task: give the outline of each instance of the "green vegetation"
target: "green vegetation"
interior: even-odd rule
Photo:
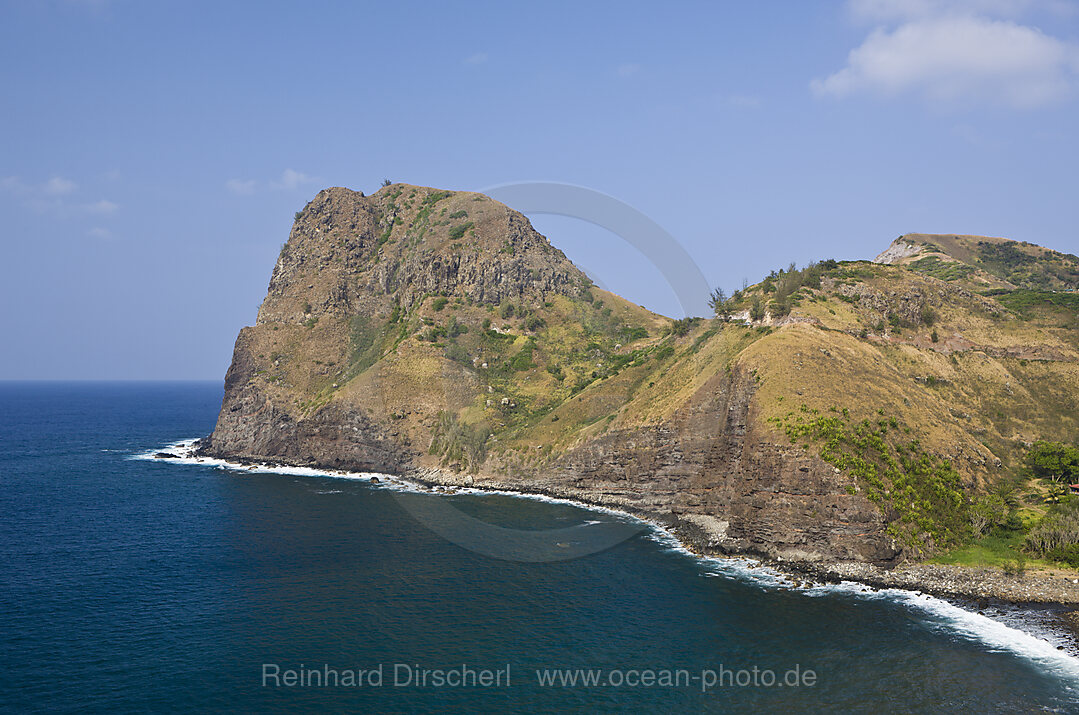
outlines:
[[[488,347],[490,347],[492,343],[507,342],[511,343],[515,341],[516,337],[515,335],[508,333],[502,333],[492,330],[486,330],[484,334],[488,341]]]
[[[425,341],[434,343],[447,335],[446,329],[441,326],[435,325],[427,328],[420,333],[420,339]]]
[[[431,206],[451,196],[453,192],[447,191],[432,191],[424,198],[423,205]]]
[[[1079,287],[1079,259],[1073,256],[1045,250],[1023,242],[1004,242],[978,241],[974,261],[986,271],[1022,288],[1037,290],[1072,289]]]
[[[1021,250],[1013,243],[999,243],[980,241],[978,243],[979,255],[977,260],[984,265],[989,272],[1007,279],[1018,278],[1023,267],[1036,262],[1034,257]]]
[[[1048,481],[1045,502],[1050,503],[1058,503],[1069,494],[1069,485],[1079,481],[1079,448],[1055,442],[1039,441],[1032,446],[1025,459],[1025,464],[1033,477]]]
[[[772,296],[768,311],[775,317],[779,318],[786,317],[790,312],[792,307],[798,304],[797,294],[802,288],[819,289],[821,285],[821,278],[824,271],[818,263],[811,263],[804,268],[799,270],[793,262],[786,270],[774,271],[761,283],[763,292]]]
[[[715,317],[725,321],[730,319],[732,312],[732,307],[731,300],[721,287],[717,287],[710,295],[709,306],[712,310]]]
[[[508,368],[514,372],[526,370],[536,367],[536,365],[533,361],[533,356],[536,346],[536,342],[534,338],[530,338],[521,349],[509,362]]]
[[[450,229],[449,234],[449,239],[452,241],[461,239],[467,231],[473,227],[474,223],[470,221],[465,223],[457,225]]]
[[[452,316],[446,326],[446,335],[451,339],[456,338],[468,332],[468,326],[464,323],[457,320],[456,316]]]
[[[448,298],[439,296],[435,298],[432,303],[432,307],[434,311],[438,312],[442,311],[448,302]]]
[[[674,346],[669,344],[664,344],[657,348],[652,354],[653,359],[657,361],[661,361],[674,355],[675,351]]]
[[[1008,523],[1009,511],[1009,506],[1003,497],[998,494],[989,494],[976,499],[970,507],[970,519],[973,536],[980,537],[1003,526]]]
[[[676,336],[683,337],[688,334],[701,322],[701,318],[697,317],[689,317],[673,321],[671,328],[671,333]]]
[[[945,281],[958,281],[966,278],[975,272],[976,268],[957,261],[946,261],[938,255],[929,255],[910,264],[910,268],[923,274]]]
[[[456,415],[440,411],[429,449],[429,454],[441,457],[442,466],[457,466],[464,469],[476,470],[482,465],[486,458],[488,440],[491,434],[489,427],[483,424],[467,424],[460,421]]]
[[[381,246],[388,242],[392,232],[393,225],[392,221],[379,236],[377,242],[377,246]]]
[[[1027,456],[1027,463],[1036,477],[1051,480],[1055,482],[1065,482],[1072,483],[1079,480],[1079,448],[1057,442],[1039,441],[1033,445]]]
[[[996,566],[1012,573],[1019,573],[1025,568],[1027,556],[1034,558],[1035,565],[1044,566],[1059,564],[1079,568],[1079,498],[1069,494],[1068,483],[1079,479],[1079,449],[1060,443],[1040,441],[1032,446],[1024,460],[1027,476],[1047,481],[1046,489],[1037,489],[1027,495],[1027,505],[1033,497],[1049,502],[1048,510],[1043,513],[1025,507],[1025,518],[1020,517],[1021,502],[1013,488],[1005,486],[999,491],[976,499],[970,508],[973,542],[937,557],[937,562],[975,566]]]
[[[1034,554],[1050,560],[1061,562],[1073,567],[1079,567],[1079,500],[1070,497],[1062,503],[1053,507],[1047,515],[1036,525],[1031,530],[1024,543],[1024,548]]]
[[[391,331],[391,323],[380,324],[363,315],[358,315],[351,319],[348,364],[344,372],[347,378],[357,375],[373,365],[381,356],[384,342]]]
[[[1024,534],[1021,530],[1012,530],[998,529],[990,534],[958,547],[937,555],[931,560],[935,563],[973,567],[993,567],[1014,569],[1016,564],[1022,563],[1025,559],[1023,552]]]
[[[1020,289],[1011,291],[1005,290],[986,291],[985,295],[992,297],[1008,309],[1025,317],[1031,317],[1037,309],[1047,309],[1064,310],[1079,313],[1079,293],[1070,293],[1039,290]]]
[[[887,512],[892,511],[897,517],[888,527],[888,532],[916,551],[928,551],[961,542],[969,536],[969,507],[957,473],[950,462],[924,452],[917,440],[910,440],[895,418],[852,422],[849,410],[834,408],[824,415],[803,405],[800,413],[790,412],[785,418],[773,418],[774,422],[785,430],[792,443],[802,443],[805,450],[815,443],[823,460],[853,476],[868,498]]]
[[[760,296],[755,296],[749,310],[749,316],[752,321],[757,322],[764,320],[767,314],[762,300]]]
[[[695,339],[693,343],[687,351],[687,355],[697,354],[705,344],[719,332],[720,328],[718,327],[712,327],[704,332]]]

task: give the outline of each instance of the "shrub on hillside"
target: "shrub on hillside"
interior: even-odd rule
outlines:
[[[1028,534],[1024,545],[1027,550],[1039,556],[1071,563],[1070,559],[1079,554],[1079,500],[1069,500],[1052,509]]]
[[[671,331],[675,336],[682,337],[688,334],[700,322],[701,318],[690,317],[676,320],[671,324]]]
[[[1036,477],[1047,479],[1057,482],[1073,482],[1079,479],[1079,448],[1060,443],[1042,440],[1035,443],[1026,457],[1026,462]]]
[[[766,312],[762,300],[757,295],[751,305],[749,314],[752,321],[757,322],[761,321],[766,317]]]

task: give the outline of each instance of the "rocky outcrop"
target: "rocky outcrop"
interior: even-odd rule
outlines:
[[[924,247],[917,245],[913,242],[908,240],[903,237],[899,237],[883,252],[873,259],[873,263],[888,264],[892,264],[900,262],[901,260],[915,256],[924,251]]]
[[[412,476],[428,483],[505,489],[546,494],[626,510],[671,525],[702,553],[751,555],[805,564],[849,560],[889,564],[902,557],[902,548],[883,532],[887,524],[877,508],[862,495],[849,493],[850,479],[823,461],[798,449],[776,445],[753,422],[754,379],[740,371],[715,376],[669,421],[650,427],[609,431],[585,441],[535,468],[491,458],[476,475],[432,469],[424,459],[426,443],[412,443],[402,432],[368,417],[363,409],[331,404],[302,420],[280,406],[283,400],[261,389],[253,377],[246,330],[240,336],[226,382],[225,404],[205,451],[216,456]]]
[[[315,465],[353,470],[401,474],[413,466],[411,445],[399,433],[383,428],[363,411],[332,403],[307,418],[298,418],[282,395],[267,391],[256,379],[250,347],[251,328],[241,332],[236,344],[232,362],[225,379],[225,397],[216,427],[204,449],[209,454],[243,460],[272,459],[296,465]]]
[[[490,200],[474,201],[457,196],[459,219],[437,218],[451,193],[405,186],[399,189],[389,187],[371,196],[341,188],[323,189],[297,216],[287,243],[282,248],[256,323],[295,322],[329,313],[387,315],[396,307],[407,310],[428,295],[461,295],[477,303],[496,305],[506,300],[542,301],[551,294],[575,295],[589,282],[577,268],[532,227],[524,216]],[[407,201],[425,208],[410,213],[397,203]],[[469,226],[457,240],[451,239],[453,227]]]
[[[984,336],[1001,335],[1012,315],[993,299],[956,284],[897,266],[832,264],[799,288],[788,317],[745,325],[749,301],[767,298],[764,284],[742,292],[737,321],[671,321],[598,289],[518,213],[479,194],[392,184],[369,196],[338,187],[322,191],[299,213],[278,258],[256,324],[239,332],[217,424],[202,450],[215,456],[408,475],[430,483],[516,489],[616,507],[664,522],[703,552],[753,555],[805,565],[849,561],[893,565],[907,554],[889,535],[899,518],[895,502],[869,500],[856,479],[822,460],[809,444],[793,445],[780,425],[785,411],[801,408],[803,414],[858,413],[855,421],[898,417],[911,441],[920,439],[933,455],[953,462],[969,495],[1002,469],[1001,455],[1021,429],[1005,423],[994,440],[992,415],[1003,413],[1014,393],[1038,397],[1038,412],[1015,401],[1031,435],[1068,431],[1075,410],[1055,394],[1073,389],[1076,354],[1067,340],[1027,331],[997,345],[979,346],[959,330],[968,321]],[[919,244],[909,240],[877,260],[903,263]],[[1044,361],[1037,373],[991,361]],[[982,401],[990,388],[1001,397],[986,420]],[[982,354],[968,366],[958,358],[976,349]],[[1051,403],[1057,418],[1040,416]]]
[[[862,284],[851,285],[839,284],[831,280],[824,281],[825,287],[849,298],[856,300],[860,306],[875,311],[887,320],[894,317],[903,323],[910,325],[917,325],[924,322],[927,310],[934,310],[958,301],[974,302],[982,312],[991,315],[1003,315],[1005,312],[1000,305],[961,287],[932,279],[925,279],[927,283],[931,281],[936,284],[931,290],[924,287],[884,291]]]

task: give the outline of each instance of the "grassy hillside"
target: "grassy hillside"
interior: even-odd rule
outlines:
[[[991,266],[985,256],[1020,254],[1048,257],[1046,266],[1022,261],[1024,281],[1038,285],[1070,285],[1072,258],[1035,247],[963,237],[932,238],[972,264],[950,257],[948,274],[932,275],[918,255],[903,258],[898,265],[826,262],[803,270],[777,271],[763,283],[735,294],[720,311],[752,323],[770,324],[780,328],[738,356],[761,380],[759,415],[792,440],[856,476],[859,487],[893,517],[891,533],[928,553],[947,545],[960,546],[978,538],[971,528],[971,512],[995,494],[1008,503],[1012,526],[1027,532],[1050,510],[1044,480],[1035,479],[1025,464],[1032,444],[1039,440],[1079,443],[1079,294],[1065,290],[997,287],[971,291],[972,278],[993,267],[993,276],[1022,282],[1014,269]],[[1023,543],[1022,535],[994,533],[985,538],[996,545],[994,560]]]
[[[975,289],[994,288],[1014,289],[1021,288],[1038,291],[1074,291],[1079,289],[1079,257],[1028,243],[993,237],[950,235],[908,234],[897,239],[892,248],[908,246],[913,249],[900,252],[910,254],[888,261],[940,279],[964,284]]]
[[[1031,445],[1040,440],[1079,443],[1079,258],[1026,244],[971,236],[905,236],[875,262],[823,262],[800,270],[790,266],[718,303],[715,317],[673,321],[597,288],[519,214],[484,196],[398,184],[368,197],[342,189],[326,190],[301,212],[278,262],[258,323],[241,334],[227,389],[244,391],[243,407],[228,393],[217,435],[243,432],[232,412],[267,421],[262,405],[270,405],[279,424],[316,425],[329,414],[360,415],[378,434],[370,439],[408,446],[419,464],[478,474],[515,473],[540,477],[567,464],[566,459],[618,435],[627,446],[660,433],[668,465],[682,464],[682,450],[694,449],[692,495],[665,477],[666,490],[706,515],[740,504],[738,478],[754,484],[754,469],[793,469],[809,457],[828,468],[801,466],[815,506],[796,514],[810,529],[823,504],[839,509],[835,528],[858,531],[828,489],[871,502],[891,538],[916,556],[967,545],[985,532],[1001,543],[1019,544],[1019,536],[991,531],[1007,522],[1020,531],[1033,529],[1047,511],[1047,487],[1025,467]],[[1004,516],[982,530],[978,510],[996,508],[998,499],[1006,504]],[[731,440],[724,457],[684,438],[691,433],[699,440]],[[743,399],[746,415],[730,424],[726,411],[740,410]],[[239,440],[238,454],[265,453]]]

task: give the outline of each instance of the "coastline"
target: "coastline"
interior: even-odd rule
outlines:
[[[202,439],[186,439],[134,456],[144,460],[197,464],[242,472],[258,472],[351,479],[411,491],[452,494],[503,495],[559,503],[629,518],[647,526],[661,542],[700,561],[740,566],[739,571],[787,589],[813,589],[829,586],[867,594],[884,593],[901,594],[912,599],[933,597],[975,615],[989,617],[1045,642],[1047,634],[1064,637],[1064,644],[1046,643],[1071,656],[1079,656],[1079,573],[1074,580],[1055,574],[1029,573],[1022,577],[1007,576],[995,569],[915,563],[904,563],[890,569],[863,562],[803,562],[778,560],[751,553],[731,553],[718,548],[723,539],[706,516],[651,513],[614,500],[592,499],[588,496],[541,488],[526,490],[494,479],[433,468],[415,468],[406,475],[360,472],[264,459],[222,458],[202,452]]]
[[[486,479],[481,483],[470,475],[459,475],[428,467],[407,478],[426,487],[468,488],[525,496],[539,496],[588,508],[610,510],[641,521],[677,540],[688,553],[700,558],[741,559],[767,566],[794,581],[816,581],[826,583],[852,582],[876,589],[899,589],[941,597],[967,600],[975,604],[989,601],[1027,607],[1044,606],[1079,612],[1079,571],[1071,578],[1055,573],[1030,572],[1021,577],[1009,576],[997,569],[905,562],[890,569],[865,562],[814,562],[774,559],[760,554],[724,551],[720,546],[723,542],[722,530],[714,526],[719,519],[697,515],[662,514],[644,511],[616,500],[590,499],[588,494],[575,494],[539,488],[534,491],[523,490],[517,485]],[[1079,628],[1074,632],[1079,643]]]

